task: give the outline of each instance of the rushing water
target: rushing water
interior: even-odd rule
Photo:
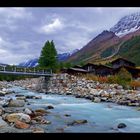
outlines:
[[[47,107],[49,105],[53,105],[55,109],[49,110],[52,112],[46,116],[45,116],[47,120],[51,121],[52,123],[48,125],[45,125],[44,128],[50,132],[59,132],[58,129],[64,128],[63,132],[93,132],[140,132],[140,111],[137,111],[135,107],[131,107],[116,105],[118,104],[108,103],[94,103],[89,100],[86,99],[76,98],[72,96],[59,95],[55,94],[51,94],[37,93],[26,90],[20,87],[14,87],[12,88],[16,93],[24,95],[37,95],[42,96],[42,99],[34,100],[36,99],[29,99],[30,104],[31,103],[30,107],[34,109]],[[70,126],[66,125],[74,120],[83,120],[81,119],[85,119],[89,122],[87,123],[78,125]],[[128,126],[127,127],[122,129],[117,129],[117,125],[120,123],[124,123]],[[72,116],[67,117],[66,118],[65,114],[69,114]]]

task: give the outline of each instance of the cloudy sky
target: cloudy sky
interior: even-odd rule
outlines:
[[[104,30],[109,30],[113,25],[117,23],[120,18],[131,13],[140,11],[140,8],[96,8],[54,8],[38,8],[40,7],[34,8],[13,7],[9,8],[0,8],[0,63],[15,64],[19,64],[17,63],[23,62],[29,59],[39,57],[41,49],[47,40],[54,40],[58,53],[62,53],[71,51],[78,48],[79,49],[88,43],[93,38]]]

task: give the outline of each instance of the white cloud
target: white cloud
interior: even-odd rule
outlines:
[[[0,8],[0,16],[4,16],[3,17],[8,19],[12,18],[13,19],[18,19],[29,18],[30,17],[31,19],[32,15],[29,11],[28,13],[25,8]]]
[[[52,22],[52,23],[45,25],[42,26],[39,30],[39,32],[47,34],[51,34],[57,32],[59,30],[63,29],[64,25],[63,26],[62,20],[61,22],[59,18],[55,18],[57,19],[53,19]]]
[[[33,20],[33,16],[31,12],[24,8],[17,8],[11,7],[9,8],[0,8],[0,20],[1,18],[0,23],[0,28],[5,28],[11,30],[9,31],[14,31],[21,25],[19,24],[17,23],[22,20],[23,23],[23,19],[25,21],[29,20]]]
[[[32,58],[33,58],[38,55],[38,51],[36,51],[36,49],[32,43],[27,41],[21,40],[22,41],[13,42],[8,39],[3,39],[0,35],[0,63],[13,64],[20,64],[18,63],[25,61],[23,60],[28,60]]]

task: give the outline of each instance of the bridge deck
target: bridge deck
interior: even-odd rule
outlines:
[[[21,72],[7,71],[0,71],[0,74],[7,74],[18,75],[22,75],[35,76],[46,76],[50,77],[54,75],[52,73],[42,72]]]

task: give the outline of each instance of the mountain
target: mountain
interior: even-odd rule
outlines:
[[[85,63],[89,62],[94,63],[100,63],[104,64],[109,62],[121,56],[127,58],[127,59],[132,61],[138,65],[140,65],[140,53],[139,55],[140,49],[140,13],[133,13],[133,14],[125,16],[118,21],[116,25],[112,27],[109,31],[106,30],[101,33],[94,38],[81,49],[77,52],[69,57],[67,61],[75,64],[79,64],[81,62]]]
[[[6,64],[0,63],[0,65],[1,67],[8,66],[10,65]]]
[[[31,59],[26,61],[19,64],[18,66],[25,67],[34,67],[38,65],[38,58],[34,58],[36,59]]]
[[[91,61],[96,59],[100,58],[100,53],[105,49],[115,44],[119,43],[120,40],[118,36],[114,35],[116,34],[110,31],[104,30],[106,31],[104,31],[93,39],[86,45],[81,49],[69,57],[67,61],[70,62],[76,63],[83,62]]]
[[[140,63],[140,37],[140,13],[133,13],[133,14],[122,17],[109,31],[106,30],[102,32],[90,41],[84,46],[79,50],[74,50],[74,52],[70,52],[62,54],[58,54],[58,59],[59,61],[63,61],[70,62],[74,64],[78,64],[82,62],[85,63],[89,62],[94,63],[102,63],[104,64],[109,62],[121,56],[127,58],[127,59],[132,61],[138,65],[139,67]],[[30,66],[33,66],[30,61]]]
[[[114,32],[117,36],[121,36],[120,37],[132,32],[137,31],[139,28],[140,30],[140,13],[134,13],[123,17],[118,21],[116,25],[113,26],[110,30],[110,31]]]
[[[19,64],[18,66],[25,67],[36,67],[38,64],[38,58],[34,58],[36,59],[31,59],[26,61]],[[58,56],[58,61],[61,62],[65,61],[65,59],[66,61],[69,56],[70,58],[70,56],[78,51],[78,49],[76,49],[72,51],[67,53],[58,54],[57,58]]]

